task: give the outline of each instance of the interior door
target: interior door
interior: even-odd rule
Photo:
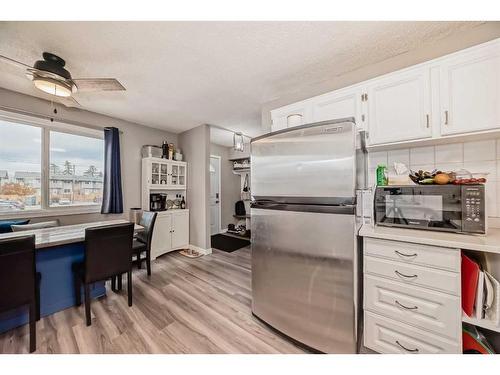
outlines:
[[[220,208],[221,210],[220,199],[220,157],[215,156],[211,156],[210,159],[210,214],[211,219],[210,223],[211,231],[211,235],[215,234],[220,233],[221,229],[220,217],[221,215]]]
[[[500,42],[494,44],[473,52],[463,53],[444,61],[441,67],[440,77],[441,97],[441,134],[446,135],[500,128]]]
[[[355,288],[354,284],[355,244],[355,215],[348,214],[320,213],[251,208],[252,242],[252,312],[278,330],[295,339],[318,350],[329,353],[354,353],[356,349],[355,330]]]
[[[367,94],[369,134],[368,143],[372,144],[379,144],[432,137],[430,112],[431,106],[430,73],[429,69],[425,67],[414,69],[400,73],[395,73],[373,81],[368,87]]]

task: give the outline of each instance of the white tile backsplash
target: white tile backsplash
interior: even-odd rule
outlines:
[[[369,164],[369,168],[372,169],[376,169],[379,164],[382,164],[387,166],[388,160],[388,154],[385,150],[380,152],[373,152],[369,153],[369,158],[368,156]]]
[[[486,211],[489,217],[498,217],[497,206],[497,182],[495,181],[488,181],[485,188],[486,192]]]
[[[409,164],[409,149],[403,149],[401,150],[394,150],[388,151],[388,166],[390,172],[394,169],[394,162],[403,163],[408,166]]]
[[[452,163],[436,163],[435,168],[440,170],[444,172],[450,172],[459,170],[463,168],[463,162],[454,162]]]
[[[473,161],[479,161],[496,160],[496,144],[495,140],[485,140],[487,141],[482,141],[468,142],[464,143],[464,162]]]
[[[432,147],[419,147],[410,149],[410,165],[435,164],[435,147],[431,146]]]
[[[488,214],[492,217],[500,217],[500,139],[492,140],[464,142],[424,147],[408,148],[404,148],[388,151],[384,151],[370,152],[368,157],[369,163],[369,173],[368,180],[370,184],[375,184],[375,172],[378,164],[386,164],[391,172],[392,171],[394,162],[400,162],[405,164],[411,169],[416,171],[420,169],[430,171],[436,168],[445,171],[454,171],[464,168],[472,172],[488,172],[488,182],[486,187]]]
[[[462,142],[457,144],[453,144],[441,145],[435,146],[435,159],[436,165],[440,165],[444,163],[448,163],[461,162],[464,160],[463,155],[463,146]]]

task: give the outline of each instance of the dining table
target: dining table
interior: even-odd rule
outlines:
[[[29,235],[35,235],[35,253],[36,271],[41,273],[40,292],[40,312],[42,317],[50,315],[75,305],[74,279],[72,268],[73,263],[84,261],[84,250],[85,230],[89,228],[127,223],[127,220],[118,219],[114,220],[100,221],[78,224],[0,234],[0,239],[12,238]],[[28,323],[28,315],[26,307],[6,312],[0,313],[0,333]],[[91,290],[91,298],[103,297],[106,293],[105,281],[93,283]],[[136,223],[133,230],[135,234],[145,229]]]

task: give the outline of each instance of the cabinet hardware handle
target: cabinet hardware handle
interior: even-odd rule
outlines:
[[[418,308],[418,306],[409,307],[402,304],[397,300],[395,300],[395,303],[399,306],[407,310],[417,310]]]
[[[429,114],[426,114],[426,127],[429,128],[430,126],[430,118]]]
[[[365,121],[365,116],[363,113],[361,117],[363,122]]]
[[[418,254],[417,253],[409,254],[405,254],[400,252],[396,250],[395,249],[395,253],[398,255],[406,257],[417,257]]]
[[[404,278],[416,278],[419,276],[415,274],[416,275],[406,275],[402,273],[401,273],[397,270],[395,270],[396,275],[397,275]]]
[[[398,345],[403,349],[409,352],[412,352],[416,353],[420,351],[419,350],[418,348],[413,349],[409,349],[404,346],[397,340],[395,341],[397,345]]]
[[[448,110],[445,110],[445,125],[448,125],[449,121],[449,119]]]

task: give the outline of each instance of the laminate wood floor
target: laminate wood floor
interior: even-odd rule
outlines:
[[[144,269],[133,271],[133,307],[127,305],[125,277],[123,291],[117,294],[108,289],[107,296],[92,301],[92,327],[85,327],[84,306],[71,308],[41,319],[37,324],[37,353],[305,353],[301,349],[257,320],[251,313],[251,248],[243,248],[230,254],[216,250],[210,255],[195,259],[191,259],[174,252],[157,259],[152,265],[152,276],[148,278]],[[0,353],[28,353],[28,328],[24,326],[0,335]]]

